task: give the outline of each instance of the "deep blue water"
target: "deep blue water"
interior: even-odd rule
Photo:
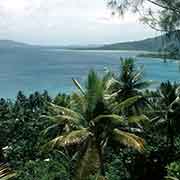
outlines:
[[[28,49],[24,49],[17,48],[13,49],[0,49],[0,86],[0,97],[14,98],[19,90],[21,90],[26,94],[36,91],[48,90],[51,95],[55,95],[59,92],[70,92],[75,90],[72,80],[72,76],[82,82],[85,78],[89,70],[93,68],[99,72],[103,72],[107,68],[113,70],[118,71],[120,64],[120,57],[135,57],[140,52],[117,51],[119,52],[89,51],[74,51],[52,50]],[[144,74],[146,79],[154,80],[159,82],[168,80],[175,81],[180,81],[180,72],[179,63],[175,61],[169,61],[165,63],[161,59],[141,58],[136,58],[136,65],[144,65],[145,74]]]

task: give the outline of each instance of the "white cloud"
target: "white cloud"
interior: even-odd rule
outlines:
[[[19,18],[20,20],[24,19],[24,20],[33,18],[37,19],[40,18],[43,22],[43,17],[46,22],[49,18],[50,20],[56,17],[56,22],[58,25],[58,20],[62,20],[64,18],[71,18],[75,20],[94,21],[105,23],[109,22],[110,23],[121,23],[122,19],[118,17],[114,17],[111,15],[111,11],[106,7],[106,4],[104,0],[99,0],[97,4],[97,0],[67,0],[32,0],[1,0],[0,3],[1,14],[3,17],[7,17],[7,15],[9,19],[13,19],[15,15],[17,21]],[[129,16],[128,19],[132,21],[134,20],[133,16]],[[126,21],[127,23],[127,18]]]
[[[127,15],[124,19],[117,17],[112,17],[111,12],[106,6],[105,0],[36,0],[0,0],[0,38],[5,38],[18,40],[23,41],[28,41],[34,43],[56,44],[69,43],[79,43],[102,42],[114,40],[116,37],[117,41],[123,39],[124,41],[123,37],[127,37],[127,30],[121,33],[125,35],[120,36],[117,29],[129,28],[133,24],[137,24],[137,17],[131,14]],[[142,31],[141,35],[143,35],[144,30],[140,30]],[[109,31],[104,31],[105,28]]]

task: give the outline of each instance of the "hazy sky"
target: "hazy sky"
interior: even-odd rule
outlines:
[[[72,44],[94,44],[116,42],[143,39],[147,37],[152,37],[158,34],[154,31],[138,22],[138,18],[131,14],[126,15],[124,19],[117,17],[112,17],[110,10],[106,6],[105,0],[0,0],[0,39],[8,39],[36,44],[49,44],[53,45]]]

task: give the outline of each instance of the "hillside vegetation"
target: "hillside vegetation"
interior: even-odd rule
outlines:
[[[125,42],[121,43],[117,43],[113,44],[105,45],[101,47],[99,47],[99,49],[108,50],[136,50],[151,51],[155,51],[171,49],[177,47],[175,48],[180,48],[179,40],[180,36],[180,29],[179,31],[175,31],[170,33],[153,38],[146,39],[138,41]]]

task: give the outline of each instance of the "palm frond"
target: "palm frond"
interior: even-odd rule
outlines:
[[[86,84],[86,92],[87,90],[86,96],[94,101],[95,100],[97,101],[98,99],[103,98],[104,92],[104,83],[103,81],[94,70],[91,70],[88,75],[88,78]]]
[[[83,111],[84,113],[87,107],[87,102],[85,97],[77,93],[73,93],[71,97],[70,107],[77,112],[81,112],[82,113]]]
[[[150,120],[149,122],[149,118],[145,115],[139,115],[135,116],[136,115],[128,117],[128,123],[131,124],[144,125],[149,124]]]
[[[49,109],[53,111],[51,112],[54,112],[59,115],[59,114],[62,115],[74,117],[74,118],[79,119],[83,118],[82,115],[72,110],[71,109],[56,105],[52,103],[48,103],[49,105]]]
[[[179,85],[176,89],[175,94],[176,92],[176,96],[180,96],[180,87]]]
[[[43,136],[49,136],[52,135],[50,136],[54,135],[58,135],[60,131],[60,124],[54,124],[50,126],[49,127],[42,131]]]
[[[122,86],[122,83],[114,78],[112,78],[108,80],[106,86],[106,88],[107,90],[111,88],[114,84],[119,84],[117,85]]]
[[[159,129],[159,132],[163,132],[167,130],[166,129],[168,123],[167,119],[161,118],[159,118],[158,121],[154,122],[153,121],[153,126]]]
[[[132,106],[133,105],[143,97],[141,96],[133,96],[135,97],[131,97],[122,102],[116,106],[114,107],[112,111],[117,113],[121,111],[123,111],[128,108]]]
[[[50,116],[46,116],[44,115],[39,118],[44,118],[50,120],[52,122],[60,124],[67,124],[72,125],[76,126],[74,125],[79,125],[80,127],[81,123],[81,120],[77,118],[70,116],[62,115]]]
[[[88,129],[83,128],[85,129],[77,130],[75,130],[67,134],[65,134],[61,136],[57,137],[49,142],[49,143],[46,145],[52,149],[57,148],[63,147],[67,147],[73,145],[77,145],[83,143],[88,137],[92,135],[88,130]]]
[[[111,115],[100,115],[96,117],[96,118],[91,121],[93,123],[95,124],[93,125],[100,123],[106,123],[110,125],[111,126],[115,127],[123,124],[124,120],[124,119],[123,117],[118,115],[113,114]]]
[[[138,89],[142,89],[147,88],[151,85],[155,83],[154,81],[149,80],[147,81],[140,82],[134,85],[134,88]]]
[[[170,176],[166,176],[165,179],[166,180],[180,180],[178,178]]]
[[[133,134],[119,130],[120,129],[114,129],[113,134],[113,139],[121,144],[123,144],[127,146],[131,147],[138,150],[138,151],[142,151],[144,149],[144,145],[145,143],[143,139]]]
[[[176,98],[169,106],[169,110],[172,110],[173,105],[179,103],[180,103],[180,97],[179,96],[177,97]]]
[[[108,81],[113,77],[113,72],[111,70],[107,69],[106,70],[106,71],[103,77],[102,76],[102,81],[104,82],[104,86],[106,89]]]
[[[15,173],[9,168],[7,164],[0,164],[0,179],[3,180],[9,180],[15,176],[17,174]]]
[[[111,94],[105,94],[104,98],[105,100],[109,100],[118,96],[118,95],[122,90],[121,89]]]
[[[140,70],[134,74],[133,79],[132,77],[133,82],[135,82],[139,81],[142,77],[142,75],[144,71],[144,66],[141,66]]]
[[[80,84],[76,79],[72,78],[73,81],[75,85],[80,91],[83,95],[85,95],[85,91],[84,90]]]

